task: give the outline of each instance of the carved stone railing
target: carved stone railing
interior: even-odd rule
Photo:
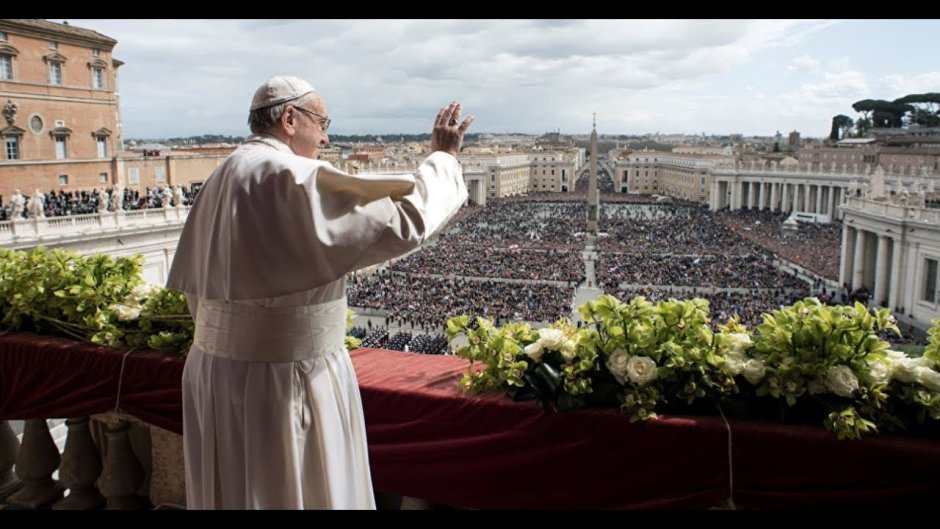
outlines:
[[[182,226],[192,206],[173,207],[110,212],[108,211],[90,214],[58,217],[39,217],[2,221],[0,225],[0,245],[12,245],[28,243],[40,244],[46,240],[87,236],[99,237],[129,230],[144,229],[177,225]]]
[[[67,439],[61,455],[51,437],[46,419],[27,419],[21,444],[7,421],[0,421],[0,503],[19,509],[44,509],[87,510],[91,509],[140,510],[154,506],[182,508],[185,503],[181,436],[146,423],[125,414],[113,413],[67,419]],[[58,480],[52,477],[58,469]]]
[[[155,506],[181,506],[185,504],[180,396],[183,357],[147,350],[122,350],[53,337],[11,332],[0,337],[0,504],[19,509],[145,509]],[[46,419],[66,418],[64,447],[54,442]],[[25,420],[20,441],[7,420]]]
[[[713,178],[725,179],[739,177],[756,177],[766,179],[797,180],[822,180],[848,183],[854,180],[860,183],[869,181],[872,174],[871,166],[863,164],[814,164],[802,163],[798,165],[784,166],[773,164],[768,167],[754,163],[744,163],[736,166],[728,164],[714,166],[709,170]],[[927,171],[923,168],[917,171],[899,170],[890,165],[884,172],[885,183],[894,184],[899,181],[907,187],[914,187],[940,181],[940,173]]]
[[[852,210],[890,219],[926,222],[929,223],[940,223],[940,210],[931,208],[907,206],[886,201],[871,200],[863,197],[850,197],[842,208],[845,210]]]

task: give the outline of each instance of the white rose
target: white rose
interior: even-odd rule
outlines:
[[[108,308],[113,311],[120,321],[127,321],[136,319],[139,315],[140,311],[140,307],[134,307],[123,304],[111,304]]]
[[[627,373],[627,367],[630,356],[624,349],[617,349],[608,358],[606,365],[609,371],[612,373],[619,383],[624,384],[628,378]]]
[[[908,358],[906,354],[900,351],[890,350],[885,350],[886,358],[890,361],[894,362]]]
[[[934,362],[930,359],[926,357],[920,356],[922,357],[911,358],[910,361],[915,367],[922,367],[931,368],[934,366]]]
[[[565,340],[564,332],[561,329],[547,328],[538,331],[539,335],[538,341],[542,346],[543,348],[558,351],[560,350]]]
[[[524,348],[524,353],[536,362],[541,362],[541,358],[543,354],[544,350],[539,342],[535,342],[528,345]]]
[[[576,354],[576,347],[574,342],[569,339],[565,339],[561,345],[560,350],[562,357],[566,360],[571,360],[575,358]]]
[[[643,356],[632,356],[627,363],[627,375],[630,380],[638,386],[642,386],[656,379],[658,375],[657,365],[651,358]]]
[[[827,374],[826,387],[833,393],[839,396],[846,397],[851,397],[853,392],[857,390],[859,386],[857,377],[849,366],[842,365],[830,367]]]
[[[753,344],[753,343],[748,333],[732,333],[728,335],[729,341],[728,340],[729,351],[734,353],[741,354]]]
[[[722,370],[726,373],[732,376],[736,376],[742,372],[744,368],[744,358],[740,353],[729,351],[724,357],[724,362],[722,365]]]
[[[743,373],[746,380],[753,385],[757,385],[764,377],[766,373],[766,368],[761,360],[755,359],[750,359],[745,362],[743,369]]]
[[[133,288],[130,295],[139,300],[145,298],[150,297],[155,289],[154,285],[150,285],[149,283],[141,283]]]
[[[865,378],[872,384],[882,385],[886,385],[890,383],[891,377],[893,371],[886,362],[880,361],[868,362],[868,371],[864,373]]]
[[[914,369],[915,378],[918,382],[930,390],[936,392],[940,392],[940,373],[927,367],[919,366]]]
[[[914,371],[917,366],[914,362],[912,358],[905,357],[903,358],[894,358],[895,361],[893,365],[894,368],[893,373],[893,377],[898,380],[905,383],[911,383],[915,382],[915,375]]]

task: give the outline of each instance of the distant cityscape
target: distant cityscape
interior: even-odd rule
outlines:
[[[819,116],[832,123],[829,137],[805,137],[798,131],[775,131],[770,135],[645,133],[617,134],[546,132],[542,134],[470,132],[458,157],[470,196],[462,222],[453,224],[454,235],[416,254],[415,263],[390,267],[396,273],[418,275],[425,263],[450,265],[477,242],[508,252],[505,262],[521,264],[465,272],[478,280],[509,279],[541,282],[553,286],[527,302],[519,302],[499,314],[533,316],[525,306],[555,306],[553,318],[573,301],[561,281],[576,289],[665,292],[711,289],[715,305],[755,314],[785,301],[786,296],[814,293],[835,300],[864,299],[922,327],[940,314],[940,223],[936,223],[940,192],[940,95],[910,94],[892,101],[866,100],[845,102],[857,115]],[[246,137],[220,134],[161,138],[125,138],[118,84],[122,61],[112,55],[117,41],[92,29],[32,19],[1,19],[0,28],[0,100],[6,125],[0,175],[0,243],[19,248],[55,243],[125,255],[146,253],[148,281],[163,284],[172,254],[172,236],[155,243],[149,231],[158,226],[177,230],[207,177]],[[411,173],[430,153],[430,134],[332,135],[320,158],[349,173]],[[566,272],[541,265],[540,254],[514,255],[510,250],[577,252],[586,244],[578,235],[588,211],[597,214],[597,227],[605,233],[596,246],[599,260],[582,263],[579,255],[562,256]],[[361,302],[415,322],[407,296],[394,300],[395,281],[385,277],[380,285],[367,287]],[[631,247],[645,247],[650,255],[682,255],[682,264],[647,275],[634,270],[652,267],[631,254]],[[119,231],[134,223],[140,227],[140,237],[100,235],[107,226]],[[588,207],[588,173],[597,167],[597,190]],[[425,316],[421,324],[434,326],[454,306]],[[81,234],[62,240],[61,233],[83,234],[86,226],[96,226],[95,242]],[[746,292],[734,290],[739,278],[728,270],[738,270],[748,278]],[[750,293],[759,303],[727,300]],[[577,272],[603,262],[598,274]],[[464,293],[464,285],[440,286]]]

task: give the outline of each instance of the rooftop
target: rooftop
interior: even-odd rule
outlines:
[[[31,29],[58,35],[64,34],[84,39],[91,40],[113,46],[117,43],[117,40],[92,30],[66,24],[62,24],[40,19],[0,19],[0,23],[3,23],[25,29]]]

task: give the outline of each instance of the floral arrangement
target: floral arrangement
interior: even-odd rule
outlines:
[[[58,334],[93,343],[114,346],[144,347],[181,352],[187,352],[192,341],[194,325],[183,293],[147,284],[141,278],[142,256],[115,258],[105,255],[82,256],[67,250],[38,247],[27,252],[0,249],[0,324],[11,329],[30,329],[42,334]]]
[[[685,412],[714,412],[720,404],[724,410],[787,420],[787,415],[802,415],[818,421],[840,438],[854,439],[883,430],[896,431],[935,427],[940,419],[940,324],[939,319],[930,333],[930,344],[922,358],[895,351],[877,334],[898,329],[887,309],[872,311],[863,306],[828,306],[811,297],[763,316],[764,322],[751,332],[734,317],[711,331],[708,302],[701,299],[681,301],[672,299],[653,303],[639,296],[626,303],[606,294],[578,308],[585,325],[578,329],[562,320],[538,331],[523,323],[509,323],[499,328],[483,317],[471,322],[467,315],[451,318],[446,326],[449,341],[465,335],[467,344],[455,348],[457,355],[471,362],[460,383],[465,391],[477,392],[500,389],[517,400],[538,399],[546,410],[566,410],[585,406],[618,405],[634,421],[656,419],[658,410]]]
[[[113,258],[106,255],[83,256],[66,250],[38,247],[27,252],[0,248],[0,327],[10,330],[29,329],[41,334],[57,334],[83,341],[110,346],[143,347],[186,354],[191,346],[195,327],[184,293],[148,284],[141,277],[143,256]],[[360,346],[357,339],[347,336],[346,345],[351,349]],[[347,329],[352,325],[353,313],[350,309],[347,314]]]

